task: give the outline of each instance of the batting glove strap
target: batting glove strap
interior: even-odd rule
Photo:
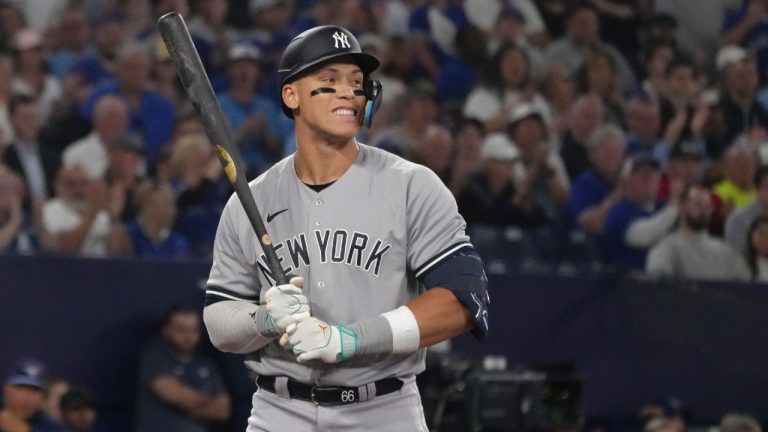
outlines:
[[[343,361],[353,357],[359,352],[360,348],[358,333],[349,327],[344,326],[343,324],[338,324],[337,329],[340,340],[340,350],[337,356],[337,361]]]
[[[269,313],[266,311],[266,307],[264,305],[258,306],[254,317],[254,321],[258,332],[263,336],[271,339],[276,338],[280,334],[278,329]]]

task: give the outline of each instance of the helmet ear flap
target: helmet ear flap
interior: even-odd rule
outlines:
[[[371,79],[369,76],[365,76],[363,83],[363,88],[366,98],[366,102],[362,119],[362,124],[366,127],[370,128],[375,113],[380,107],[382,100],[382,85],[380,81]]]

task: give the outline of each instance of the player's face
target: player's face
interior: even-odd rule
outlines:
[[[296,121],[303,124],[323,138],[331,141],[352,139],[360,130],[360,118],[366,100],[362,93],[364,76],[358,65],[342,63],[331,63],[299,80],[292,84],[299,109],[296,117]]]

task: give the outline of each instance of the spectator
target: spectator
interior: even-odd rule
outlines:
[[[0,55],[0,160],[5,149],[14,139],[13,127],[10,120],[9,105],[12,94],[11,89],[11,83],[13,75],[14,63],[11,57],[4,55]]]
[[[210,254],[219,220],[221,210],[219,202],[218,185],[222,173],[221,165],[213,152],[213,148],[205,135],[190,135],[181,138],[174,143],[173,152],[170,158],[170,163],[172,174],[171,185],[175,191],[178,210],[175,228],[179,233],[188,239],[194,251],[199,254],[204,255]]]
[[[135,432],[166,431],[203,432],[208,431],[208,424],[221,423],[227,420],[230,414],[230,399],[224,388],[220,372],[215,364],[206,356],[199,352],[198,347],[201,335],[199,309],[184,306],[175,308],[165,316],[159,336],[148,345],[142,354],[139,368],[137,410],[136,415]]]
[[[115,95],[108,94],[101,97],[94,106],[93,123],[93,131],[87,136],[69,145],[62,154],[62,161],[65,166],[79,165],[92,180],[103,180],[107,171],[109,163],[109,143],[116,137],[127,132],[129,120],[127,105],[123,99]]]
[[[0,429],[6,432],[67,432],[66,428],[47,415],[43,410],[45,398],[45,383],[43,375],[43,364],[30,360],[24,360],[18,362],[12,373],[7,377],[3,387],[3,406],[0,412]]]
[[[549,140],[548,132],[543,115],[532,104],[524,104],[519,106],[513,111],[508,128],[508,133],[520,154],[520,163],[515,166],[515,175],[517,191],[523,197],[529,197],[544,210],[550,222],[556,222],[560,217],[561,210],[565,209],[570,188],[570,184],[564,164],[558,153],[552,150]]]
[[[133,43],[123,47],[118,54],[116,66],[116,80],[101,85],[94,89],[83,106],[82,113],[86,118],[92,119],[95,102],[106,94],[117,94],[127,102],[130,116],[129,131],[142,135],[144,143],[144,156],[148,163],[152,164],[163,146],[170,142],[172,136],[175,110],[169,100],[149,88],[149,77],[151,65],[148,54],[142,45]]]
[[[701,139],[703,123],[694,121],[707,113],[708,107],[698,99],[700,91],[698,81],[698,73],[692,61],[682,57],[677,57],[670,61],[666,70],[666,90],[660,98],[659,105],[659,110],[661,118],[661,129],[664,139],[670,146],[693,139]]]
[[[167,259],[187,257],[192,250],[186,238],[177,232],[172,230],[178,212],[173,191],[168,184],[158,184],[151,181],[146,181],[137,187],[135,198],[137,202],[138,213],[135,220],[126,227],[135,256],[145,259]]]
[[[713,159],[720,158],[728,146],[740,135],[752,136],[754,134],[765,136],[768,132],[768,110],[760,105],[756,98],[759,86],[757,66],[754,58],[747,53],[743,48],[736,46],[724,46],[717,52],[716,63],[721,85],[720,100],[714,108],[705,135],[709,157]]]
[[[660,176],[660,163],[648,155],[637,155],[629,160],[627,167],[628,176],[626,181],[624,198],[611,208],[606,217],[604,228],[604,237],[607,255],[618,267],[628,270],[644,270],[647,252],[658,241],[673,229],[677,220],[679,195],[683,185],[676,183],[672,185],[669,202],[663,207],[657,199],[658,187]]]
[[[520,153],[504,133],[495,133],[488,136],[483,142],[481,154],[482,160],[482,170],[473,176],[459,193],[457,199],[459,211],[465,219],[468,224],[479,224],[499,226],[527,226],[541,224],[545,220],[543,212],[535,206],[533,199],[517,194],[512,172],[513,165],[519,159]]]
[[[111,15],[98,19],[94,26],[94,46],[84,57],[79,60],[64,78],[64,92],[77,102],[78,107],[81,107],[94,88],[114,79],[114,72],[116,65],[117,54],[125,39],[123,22],[116,16]]]
[[[89,393],[82,389],[76,388],[72,388],[62,395],[60,403],[60,409],[64,425],[69,428],[69,432],[93,432],[97,416],[96,408]]]
[[[57,177],[56,186],[56,197],[48,201],[43,208],[43,221],[45,230],[53,236],[53,242],[49,247],[53,252],[86,255],[84,256],[102,257],[110,254],[119,255],[126,254],[130,249],[119,215],[122,209],[120,200],[110,195],[104,182],[100,180],[91,181],[82,168],[77,165],[70,167],[62,167]]]
[[[145,172],[145,165],[143,157],[143,144],[140,138],[136,134],[126,133],[114,137],[109,143],[109,163],[105,177],[106,182],[114,196],[114,200],[121,200],[123,209],[120,218],[123,222],[132,220],[136,217],[135,191]]]
[[[545,64],[538,73],[538,87],[550,107],[552,128],[558,138],[562,140],[570,127],[573,108],[576,102],[576,89],[574,80],[566,67],[558,62]]]
[[[362,50],[375,56],[380,60],[381,66],[372,75],[373,78],[380,81],[385,92],[386,96],[382,98],[380,106],[374,118],[375,120],[370,127],[361,132],[365,134],[362,140],[364,142],[371,142],[368,138],[374,136],[377,130],[389,126],[396,120],[398,113],[402,108],[402,103],[406,90],[406,86],[402,79],[388,73],[388,66],[393,55],[398,56],[403,54],[393,52],[386,39],[376,34],[370,33],[359,36],[358,40]]]
[[[675,56],[675,48],[670,42],[654,40],[643,50],[643,58],[645,77],[636,92],[641,94],[658,105],[663,95],[668,92],[668,85],[667,72],[669,64]]]
[[[43,41],[39,33],[31,29],[23,29],[14,36],[13,50],[15,65],[15,72],[11,87],[13,93],[27,95],[34,98],[38,101],[42,123],[46,122],[52,115],[63,94],[62,88],[57,78],[47,72],[44,53]]]
[[[638,97],[631,100],[626,108],[627,114],[626,118],[629,131],[627,154],[630,155],[638,153],[650,154],[665,165],[668,158],[669,150],[669,145],[659,137],[660,125],[660,117],[657,104],[646,98],[642,97]]]
[[[450,131],[444,127],[439,125],[430,125],[425,132],[417,153],[412,161],[423,165],[429,168],[438,175],[443,182],[447,184],[451,176],[451,164],[453,159],[454,141]]]
[[[570,116],[569,125],[560,147],[560,153],[567,170],[570,179],[575,179],[583,172],[589,169],[591,165],[588,154],[587,146],[589,138],[604,121],[604,105],[601,99],[595,95],[586,95],[578,98],[573,107]]]
[[[16,253],[30,253],[38,249],[37,239],[30,226],[28,214],[23,210],[22,203],[24,195],[24,185],[20,178],[6,167],[0,164],[0,252],[5,253],[9,252]]]
[[[726,152],[725,157],[724,178],[714,185],[713,189],[715,193],[723,202],[726,208],[726,213],[730,213],[731,209],[742,207],[756,195],[756,190],[754,186],[754,180],[757,167],[757,156],[751,148],[743,139],[738,139]]]
[[[278,108],[269,100],[257,94],[256,90],[261,76],[261,68],[259,64],[261,53],[256,47],[246,43],[241,43],[233,46],[229,53],[227,71],[229,83],[226,91],[218,95],[219,102],[233,132],[235,142],[239,145],[244,161],[247,166],[249,178],[263,172],[283,155],[282,142],[288,134],[286,120]]]
[[[477,84],[465,100],[462,113],[465,118],[472,118],[482,121],[487,132],[502,131],[510,119],[513,111],[518,106],[525,103],[533,104],[542,115],[547,123],[549,122],[548,105],[542,96],[538,93],[533,85],[531,66],[528,55],[524,49],[514,44],[502,45],[494,56],[489,65],[486,79]]]
[[[228,61],[227,54],[231,46],[238,38],[238,32],[225,21],[229,8],[229,2],[225,0],[200,0],[198,4],[198,12],[189,21],[189,31],[196,43],[196,47],[209,71],[213,74],[223,71]]]
[[[482,123],[476,120],[468,119],[462,119],[456,129],[455,136],[455,143],[451,168],[451,178],[449,184],[449,188],[455,196],[462,190],[471,177],[481,170],[482,166],[481,149],[485,135],[483,128]]]
[[[60,408],[60,401],[63,395],[70,389],[70,385],[69,381],[63,378],[54,377],[46,379],[44,411],[52,418],[62,423],[62,414]]]
[[[152,62],[150,75],[151,87],[153,90],[171,102],[176,112],[194,112],[193,108],[184,89],[170,54],[162,38],[158,35],[149,41],[151,45],[150,56]]]
[[[746,47],[754,56],[757,61],[759,76],[763,84],[767,84],[764,80],[768,79],[768,45],[766,41],[768,34],[768,3],[764,0],[741,0],[741,6],[726,14],[723,24],[722,45],[727,45],[731,44]]]
[[[725,230],[724,235],[727,242],[737,251],[741,253],[746,250],[747,243],[748,238],[747,233],[749,227],[756,218],[763,215],[768,215],[768,167],[763,166],[758,169],[754,178],[754,186],[756,190],[756,194],[754,198],[743,206],[736,209],[728,215],[725,225]]]
[[[74,8],[70,8],[64,14],[56,29],[57,39],[59,43],[49,57],[47,63],[51,70],[51,73],[59,79],[63,79],[69,71],[73,69],[78,62],[86,56],[89,46],[89,40],[91,36],[91,30],[87,22],[84,14],[82,10]]]
[[[436,88],[431,82],[420,80],[411,84],[405,94],[399,120],[393,125],[379,130],[371,139],[371,145],[384,149],[407,159],[412,160],[416,157],[423,138],[428,128],[436,123],[437,117]]]
[[[574,182],[569,195],[568,206],[569,221],[587,233],[595,235],[602,234],[606,217],[611,208],[623,197],[623,187],[622,170],[626,145],[626,138],[622,130],[616,126],[609,124],[599,127],[588,140],[589,156],[593,168],[582,173]]]
[[[594,48],[586,52],[584,62],[576,74],[577,94],[595,95],[603,101],[606,121],[621,125],[625,124],[623,112],[624,100],[622,90],[618,84],[616,73],[616,67],[613,59],[607,52]]]
[[[706,188],[695,185],[688,185],[680,195],[679,229],[665,236],[650,250],[646,264],[646,272],[654,275],[704,280],[750,280],[750,273],[741,255],[737,253],[723,240],[711,236],[708,231],[713,208],[710,193]]]
[[[612,58],[619,85],[624,92],[628,92],[636,87],[636,80],[633,71],[626,59],[616,48],[601,41],[599,36],[600,30],[598,16],[593,7],[583,3],[573,7],[569,12],[566,23],[566,34],[551,44],[547,50],[546,57],[548,61],[561,61],[573,74],[584,65],[590,50],[599,49]]]
[[[35,99],[28,96],[18,95],[12,98],[9,104],[9,111],[15,138],[5,152],[3,161],[9,168],[17,173],[24,179],[30,202],[41,202],[51,195],[53,181],[59,165],[58,155],[51,153],[48,149],[41,146],[38,141],[41,124],[41,120],[39,106]]]
[[[768,283],[768,216],[761,215],[756,217],[751,223],[745,236],[746,249],[745,252],[746,261],[751,273],[752,280],[757,282]]]
[[[761,432],[762,430],[761,426],[755,418],[747,414],[735,413],[731,412],[723,416],[720,422],[719,428],[720,432]]]

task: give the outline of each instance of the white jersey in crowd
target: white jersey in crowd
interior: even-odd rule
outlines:
[[[351,323],[371,318],[405,304],[424,291],[417,279],[447,255],[470,244],[465,232],[465,222],[458,212],[454,198],[432,171],[382,150],[361,144],[356,160],[338,180],[318,193],[302,183],[295,173],[294,155],[287,157],[251,183],[250,187],[284,269],[289,273],[304,278],[304,293],[309,299],[312,316],[329,323]],[[225,299],[244,299],[255,302],[273,285],[259,242],[238,199],[233,194],[223,211],[215,242],[212,270],[209,277],[207,294]],[[275,340],[249,357],[245,364],[257,374],[286,376],[302,382],[329,385],[359,386],[389,377],[410,378],[424,369],[424,348],[413,354],[391,355],[374,358],[357,357],[338,364],[302,365]]]

